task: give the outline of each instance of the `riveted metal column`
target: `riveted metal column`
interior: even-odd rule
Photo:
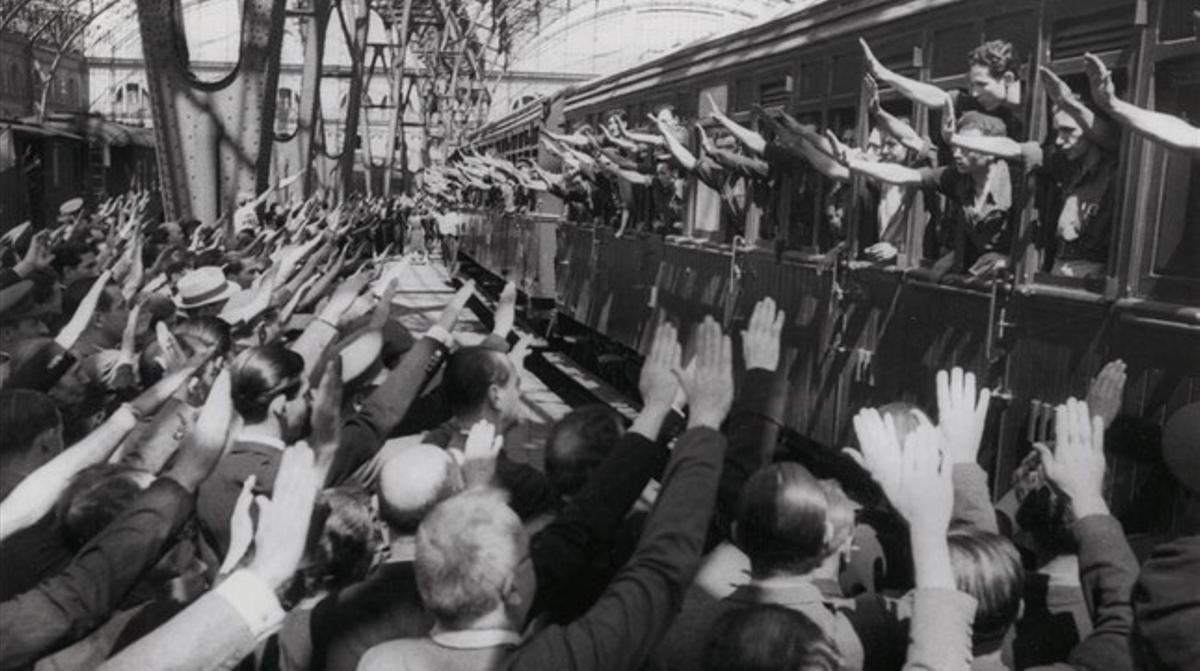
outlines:
[[[404,139],[403,120],[406,103],[404,92],[406,50],[408,42],[412,0],[404,0],[400,18],[393,17],[392,27],[393,53],[391,79],[391,98],[393,105],[391,112],[390,127],[383,179],[383,195],[391,196],[393,173],[395,168],[397,149],[396,145],[398,139],[400,152],[404,153],[408,150]]]
[[[285,3],[275,0],[248,0],[244,2],[239,63],[235,71],[219,83],[197,83],[187,69],[189,64],[180,0],[137,0],[147,79],[155,125],[162,196],[169,218],[195,217],[206,223],[216,220],[222,213],[231,214],[239,191],[259,192],[265,187],[270,167],[276,97]]]

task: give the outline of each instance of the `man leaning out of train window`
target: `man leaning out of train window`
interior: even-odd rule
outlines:
[[[1114,197],[1119,134],[1114,124],[1081,101],[1064,81],[1044,66],[1040,72],[1052,106],[1054,130],[1041,144],[1034,142],[1018,143],[1004,137],[974,137],[952,136],[951,142],[956,147],[1023,163],[1026,172],[1037,179],[1038,207],[1052,259],[1049,265],[1053,274],[1070,277],[1095,278],[1104,276],[1114,211]]]
[[[982,278],[993,277],[1009,266],[1008,252],[1012,235],[1014,214],[1012,180],[1008,166],[1001,158],[955,146],[953,165],[917,169],[901,164],[870,160],[852,152],[833,133],[826,133],[836,159],[852,171],[876,181],[893,185],[934,189],[946,198],[943,224],[954,235],[954,248],[934,264],[934,275],[939,276],[950,270]],[[993,116],[974,111],[965,113],[957,119],[955,134],[967,138],[1004,138],[1007,132],[1004,122]]]

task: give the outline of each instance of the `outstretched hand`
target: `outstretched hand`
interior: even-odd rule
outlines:
[[[1123,403],[1123,396],[1126,379],[1126,365],[1121,358],[1107,363],[1097,376],[1093,378],[1089,387],[1086,401],[1094,416],[1100,417],[1106,429],[1111,426]]]
[[[695,367],[691,373],[676,367],[675,373],[688,399],[689,411],[688,428],[703,427],[718,429],[730,410],[733,396],[732,345],[728,336],[723,335],[721,326],[709,315],[697,328]]]
[[[948,372],[944,370],[938,372],[936,378],[936,391],[938,406],[938,426],[948,452],[954,463],[968,464],[976,463],[990,400],[990,389],[984,388],[976,394],[976,378],[973,372],[965,372],[959,367],[955,367]]]
[[[1057,407],[1055,415],[1055,443],[1053,449],[1043,443],[1035,443],[1034,447],[1040,454],[1045,475],[1070,501],[1077,519],[1093,514],[1108,514],[1108,507],[1103,498],[1103,487],[1106,465],[1103,449],[1104,428],[1102,418],[1091,415],[1086,403],[1071,398],[1064,404]]]
[[[464,445],[462,471],[464,482],[468,488],[478,488],[490,486],[494,479],[497,459],[503,446],[503,436],[496,433],[496,427],[488,420],[480,420],[471,427]]]
[[[1066,103],[1072,103],[1076,101],[1076,97],[1070,86],[1048,67],[1044,65],[1039,67],[1039,74],[1047,94],[1053,103],[1060,107]]]
[[[452,332],[462,312],[475,290],[475,284],[473,280],[469,280],[462,285],[452,298],[444,309],[439,318],[437,325],[447,332]]]
[[[259,513],[254,543],[254,556],[248,568],[278,591],[285,587],[297,569],[304,552],[316,497],[321,484],[321,476],[316,466],[313,451],[302,441],[284,450],[274,485],[272,497],[256,496],[256,503]]]
[[[757,303],[746,330],[742,331],[742,342],[746,370],[761,369],[772,371],[777,370],[780,357],[780,344],[785,315],[782,310],[777,310],[775,302],[771,297],[765,297]]]
[[[1110,110],[1117,99],[1111,72],[1100,58],[1089,52],[1084,54],[1084,66],[1090,82],[1093,103],[1104,109]]]
[[[865,39],[860,38],[859,43],[863,53],[865,68],[868,75],[875,78],[881,78],[885,70],[881,63],[875,55]]]
[[[643,363],[639,379],[639,388],[645,407],[668,409],[679,389],[679,379],[674,372],[680,365],[681,348],[678,339],[677,331],[675,325],[665,322],[656,330],[650,350]]]
[[[866,95],[868,112],[872,115],[876,115],[880,110],[879,88],[876,79],[869,73],[864,76],[864,89]]]
[[[493,334],[505,339],[512,331],[515,321],[517,290],[514,282],[507,282],[500,293],[496,308],[493,329]]]
[[[227,369],[221,371],[211,386],[207,399],[190,434],[186,439],[170,471],[170,476],[190,491],[194,491],[208,476],[223,454],[235,417],[231,395],[231,376]]]

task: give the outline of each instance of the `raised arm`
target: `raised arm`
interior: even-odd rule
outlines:
[[[1052,102],[1075,120],[1088,138],[1106,150],[1115,151],[1118,147],[1119,135],[1113,131],[1110,123],[1103,120],[1075,94],[1065,82],[1046,66],[1040,66],[1039,71],[1045,89]]]
[[[916,186],[922,184],[922,176],[920,171],[906,166],[890,163],[879,162],[858,158],[831,132],[827,130],[826,137],[837,161],[852,171],[879,181],[902,186]]]
[[[1055,416],[1055,443],[1053,449],[1043,443],[1034,444],[1041,457],[1046,477],[1068,500],[1076,521],[1071,528],[1079,543],[1079,561],[1080,579],[1095,629],[1071,653],[1069,660],[1073,668],[1126,670],[1134,668],[1129,642],[1134,620],[1132,596],[1140,569],[1119,522],[1113,518],[1103,497],[1103,488],[1106,466],[1103,446],[1104,426],[1102,417],[1090,415],[1087,404],[1070,398],[1067,403],[1058,407]]]
[[[186,367],[169,374],[130,403],[124,404],[101,425],[81,440],[59,454],[24,479],[0,504],[0,541],[35,523],[48,513],[74,476],[85,468],[108,459],[125,438],[137,425],[141,417],[149,417],[193,374],[206,357],[202,355],[191,360]]]
[[[1089,53],[1085,55],[1085,65],[1091,84],[1094,101],[1117,121],[1156,142],[1176,150],[1187,152],[1193,156],[1200,156],[1200,129],[1173,115],[1143,109],[1116,97],[1110,71],[1099,58]]]
[[[864,78],[868,99],[868,110],[878,128],[883,132],[895,138],[908,149],[917,152],[924,152],[928,147],[929,143],[915,131],[911,125],[891,114],[880,105],[878,94],[878,85],[874,78],[868,74]]]
[[[674,134],[670,132],[658,118],[650,115],[650,119],[656,126],[671,155],[679,162],[683,169],[690,172],[694,170],[697,164],[697,159],[695,155],[676,138]]]
[[[766,146],[766,140],[758,133],[735,122],[718,109],[717,105],[711,104],[713,118],[724,127],[744,146],[759,157],[764,153]]]
[[[1021,144],[1007,137],[985,136],[974,135],[966,136],[955,134],[950,137],[950,144],[964,149],[998,157],[1007,160],[1016,160],[1022,158],[1023,153]]]
[[[942,107],[949,94],[937,86],[912,79],[901,75],[885,67],[875,56],[866,41],[860,38],[859,42],[863,51],[867,72],[871,76],[876,80],[893,87],[903,96],[917,103],[930,107]]]

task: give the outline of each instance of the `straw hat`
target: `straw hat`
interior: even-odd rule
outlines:
[[[177,307],[184,310],[192,309],[226,300],[239,291],[240,287],[235,283],[226,279],[224,272],[217,266],[206,266],[192,270],[185,274],[178,280],[174,300]]]

